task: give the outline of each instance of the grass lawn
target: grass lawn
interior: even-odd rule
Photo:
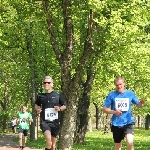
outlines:
[[[76,145],[76,143],[73,147],[73,150],[114,150],[114,145],[111,132],[109,134],[105,135],[100,131],[95,131],[91,132],[87,132],[86,137],[86,145]],[[150,132],[149,130],[139,129],[134,129],[135,134],[134,139],[134,144],[135,150],[150,150]],[[45,144],[45,141],[43,135],[40,136],[37,141],[33,142],[29,142],[28,140],[27,144],[28,146],[38,148],[44,148]],[[123,146],[122,150],[126,150],[126,144],[124,140],[123,142]]]
[[[89,131],[86,135],[86,144],[85,146],[79,145],[74,145],[74,149],[79,150],[114,150],[114,145],[111,132],[109,134],[105,135],[101,132],[99,131],[96,131],[89,133]],[[135,150],[150,150],[150,131],[141,129],[134,129],[135,134],[134,135],[134,144]],[[126,145],[125,141],[123,141],[123,145],[122,150],[126,150]]]

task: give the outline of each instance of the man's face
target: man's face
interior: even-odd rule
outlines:
[[[123,80],[121,79],[117,80],[115,83],[116,89],[119,93],[123,93],[125,88],[125,84]]]
[[[45,79],[43,83],[43,86],[45,90],[51,90],[53,86],[53,83],[51,79]]]

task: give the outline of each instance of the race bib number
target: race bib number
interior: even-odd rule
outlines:
[[[58,119],[58,112],[54,109],[56,108],[48,108],[46,109],[45,110],[45,120],[54,121],[56,119]]]
[[[26,123],[26,120],[24,119],[20,119],[20,124],[22,125]]]
[[[115,98],[115,108],[117,109],[121,109],[121,111],[128,111],[129,107],[129,98]]]

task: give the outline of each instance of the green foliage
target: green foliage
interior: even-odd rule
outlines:
[[[31,80],[32,72],[30,69],[31,66],[29,49],[30,48],[34,55],[34,66],[32,66],[34,72],[37,72],[38,76],[36,78],[37,88],[40,90],[42,87],[41,83],[45,75],[51,75],[54,79],[55,89],[60,90],[60,68],[55,58],[55,56],[49,43],[49,37],[47,34],[46,23],[44,13],[41,9],[42,5],[38,2],[32,3],[25,1],[24,2],[20,1],[15,2],[13,1],[3,1],[1,6],[1,12],[2,12],[0,17],[1,21],[1,25],[0,36],[1,36],[0,43],[0,52],[1,50],[0,59],[0,71],[1,75],[0,80],[0,111],[3,112],[8,111],[8,115],[5,120],[3,114],[1,117],[4,125],[6,126],[3,128],[7,128],[6,121],[10,121],[10,118],[14,115],[20,110],[20,106],[26,104],[30,110],[31,106],[31,99],[32,95],[31,88]],[[33,46],[29,47],[29,40]]]
[[[101,34],[96,36],[100,37],[97,44],[96,42],[96,48],[101,48],[103,51],[99,58],[97,65],[97,71],[93,85],[91,98],[92,96],[92,103],[93,101],[102,105],[105,98],[110,91],[115,90],[113,83],[114,77],[119,75],[124,77],[126,81],[126,88],[134,91],[139,98],[139,99],[143,98],[147,100],[147,104],[141,109],[134,108],[136,114],[144,114],[149,113],[149,91],[149,71],[150,69],[148,64],[150,63],[149,46],[150,46],[148,41],[149,37],[149,12],[148,10],[149,4],[142,1],[129,1],[131,0],[123,1],[99,1],[95,0],[93,1],[89,1],[89,4],[95,14],[96,14],[94,20],[101,28]],[[105,39],[101,42],[103,37]]]
[[[145,98],[147,101],[146,105],[141,109],[134,108],[134,114],[146,115],[149,111],[150,99],[149,92],[150,88],[149,75],[150,71],[149,64],[150,32],[149,22],[150,20],[149,1],[115,0],[114,1],[108,0],[103,1],[95,0],[85,0],[83,1],[72,1],[69,8],[71,13],[70,17],[73,21],[73,47],[71,52],[72,56],[69,54],[70,72],[72,77],[75,75],[77,66],[84,53],[88,49],[84,49],[85,41],[90,37],[87,37],[89,16],[92,18],[90,34],[91,41],[93,50],[93,54],[89,60],[85,62],[86,66],[81,69],[85,71],[87,66],[92,68],[94,71],[96,67],[96,75],[92,87],[91,102],[95,102],[101,105],[109,91],[114,90],[113,80],[115,76],[120,75],[124,76],[127,88],[135,91],[135,92],[139,98]],[[58,0],[49,1],[49,6],[53,21],[53,37],[49,38],[48,28],[41,1],[22,1],[4,0],[0,6],[1,10],[0,49],[1,52],[0,57],[0,97],[1,111],[6,110],[9,112],[9,117],[16,113],[20,108],[17,106],[27,103],[30,108],[30,99],[32,96],[31,81],[33,72],[36,73],[36,85],[39,90],[42,88],[41,83],[44,76],[50,74],[54,79],[55,89],[59,90],[61,87],[61,80],[60,76],[65,72],[60,72],[62,66],[57,59],[50,39],[55,37],[57,42],[57,47],[59,48],[61,56],[65,56],[67,42],[66,39],[66,31],[64,29],[64,13],[62,9],[62,2]],[[81,79],[86,80],[86,70]],[[62,57],[66,64],[68,60],[66,57]],[[67,82],[73,82],[68,80],[69,76],[65,76]],[[83,89],[78,89],[81,93]],[[31,57],[34,63],[31,63]],[[82,82],[80,87],[82,88]]]
[[[10,119],[10,115],[9,112],[5,111],[0,111],[0,130],[3,131],[4,131],[5,128],[6,130],[9,123]]]

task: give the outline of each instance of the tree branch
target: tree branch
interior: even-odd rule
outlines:
[[[91,9],[89,12],[88,21],[87,36],[85,40],[84,49],[84,51],[82,57],[81,57],[77,67],[75,71],[76,73],[74,74],[73,81],[74,81],[73,84],[77,83],[81,83],[79,82],[83,79],[80,78],[82,75],[84,71],[84,68],[87,68],[85,67],[88,63],[89,65],[89,61],[87,64],[87,62],[91,56],[94,51],[92,39],[92,24],[93,14]]]
[[[59,49],[57,41],[55,36],[53,24],[52,17],[50,14],[50,9],[48,3],[50,2],[47,0],[42,0],[42,2],[45,14],[46,14],[46,19],[48,26],[48,31],[50,36],[50,40],[51,44],[56,56],[56,58],[60,65],[61,65],[62,61],[62,55],[60,50]]]

